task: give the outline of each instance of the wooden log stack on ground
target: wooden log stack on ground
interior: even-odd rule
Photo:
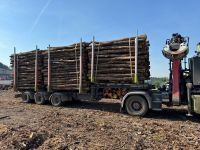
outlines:
[[[135,63],[135,37],[130,37],[132,38],[126,38],[118,40],[111,41],[105,42],[95,42],[94,51],[94,78],[95,82],[100,83],[134,83]],[[150,67],[149,56],[149,43],[146,35],[140,35],[142,36],[138,36],[138,81],[139,83],[143,83],[144,81],[149,79],[150,75],[150,70],[149,72]],[[90,76],[91,72],[92,52],[92,46],[87,47],[87,48],[89,55],[89,62],[88,66],[89,66],[88,76]]]
[[[34,50],[29,52],[16,54],[15,60],[14,62],[14,55],[11,56],[11,67],[14,67],[14,63],[15,61],[16,68],[16,74],[15,78],[16,82],[16,86],[17,90],[30,90],[34,91],[35,89],[36,88],[41,89],[43,85],[43,77],[42,73],[43,59],[42,51],[38,50],[37,53],[37,64],[36,62],[36,50]],[[35,66],[37,65],[37,80],[35,80]],[[35,87],[35,82],[37,82],[37,87]]]
[[[80,43],[79,43],[68,46],[58,47],[50,47],[49,53],[50,51],[50,76],[49,74],[50,80],[50,89],[53,90],[79,90],[80,80]],[[86,43],[82,43],[82,87],[83,91],[87,91],[89,87],[89,83],[87,75],[88,67],[87,63],[88,61],[88,55],[86,50],[84,49],[87,45]],[[47,87],[48,83],[48,51],[43,52],[44,58],[44,64],[43,68],[44,80],[44,86]]]

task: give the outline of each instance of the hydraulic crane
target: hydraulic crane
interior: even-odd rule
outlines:
[[[183,70],[182,67],[182,60],[187,56],[189,49],[189,38],[187,37],[183,37],[179,34],[178,33],[174,33],[173,35],[172,33],[172,38],[166,40],[166,44],[162,52],[165,57],[169,59],[170,63],[169,61],[170,68],[169,66],[170,73],[169,78],[169,90],[170,88],[169,95],[169,100],[172,105],[180,105],[181,103],[181,99],[183,99],[184,95],[185,94],[181,92],[182,88],[184,85],[180,84],[184,82],[182,72],[187,70]],[[184,69],[186,69],[185,67]]]
[[[169,63],[170,67],[169,68],[170,72],[169,79],[169,89],[168,93],[169,101],[168,105],[183,105],[187,104],[188,106],[188,113],[189,117],[193,112],[199,113],[200,111],[200,70],[198,66],[200,65],[200,59],[199,55],[193,57],[188,59],[189,64],[189,68],[187,70],[186,65],[186,58],[189,51],[189,37],[183,37],[179,34],[178,33],[174,33],[173,35],[172,33],[172,38],[166,40],[166,44],[162,51],[163,55],[168,59],[169,59]],[[185,66],[183,69],[182,65],[182,62],[184,61]]]

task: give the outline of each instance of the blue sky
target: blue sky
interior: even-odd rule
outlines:
[[[194,52],[196,45],[200,40],[200,1],[196,0],[170,0],[166,1],[162,0],[0,0],[0,61],[9,66],[9,57],[13,52],[13,47],[16,46],[18,52],[22,52],[34,49],[36,44],[37,44],[40,49],[45,49],[50,43],[52,46],[63,45],[67,45],[78,41],[82,37],[84,41],[91,41],[93,34],[97,40],[109,40],[137,35],[136,34],[138,28],[139,34],[146,33],[151,44],[150,49],[151,72],[151,76],[168,76],[168,60],[163,57],[161,51],[164,45],[166,39],[170,37],[172,33],[177,32],[190,37],[190,52],[189,57],[194,55]]]

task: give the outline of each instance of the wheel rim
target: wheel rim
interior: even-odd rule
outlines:
[[[142,107],[141,103],[137,102],[132,102],[132,106],[131,104],[133,110],[138,111],[139,111],[143,108]]]
[[[59,105],[61,101],[59,97],[54,97],[52,100],[52,104],[55,105]]]
[[[24,94],[23,97],[23,101],[27,102],[29,99],[29,95],[28,94]]]
[[[148,105],[145,99],[139,96],[131,96],[133,97],[129,97],[126,102],[125,104],[126,108],[126,110],[128,113],[129,114],[133,116],[143,116],[147,113],[148,109]]]
[[[34,97],[36,105],[37,104],[44,104],[45,103],[45,99],[44,95],[40,93],[36,93]]]

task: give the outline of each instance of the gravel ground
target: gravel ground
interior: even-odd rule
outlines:
[[[150,112],[147,116],[142,118],[138,117],[132,117],[124,113],[119,113],[120,106],[118,101],[114,100],[102,100],[100,103],[90,102],[67,103],[64,107],[53,107],[47,104],[47,105],[26,104],[21,102],[20,98],[14,98],[15,93],[10,90],[6,91],[0,91],[0,149],[4,150],[19,149],[25,150],[32,149],[64,149],[69,150],[82,149],[100,149],[104,150],[113,149],[113,150],[120,149],[184,149],[200,149],[200,117],[196,116],[189,118],[184,117],[186,112],[184,108],[164,108],[162,112]]]

